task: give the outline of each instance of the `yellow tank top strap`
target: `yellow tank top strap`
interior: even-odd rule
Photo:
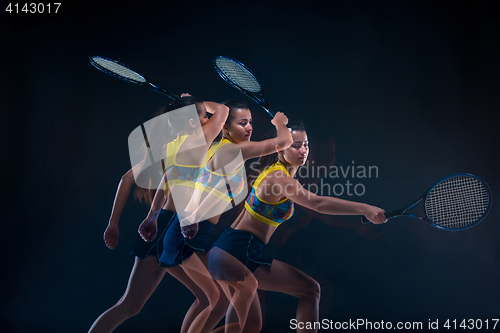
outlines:
[[[234,144],[225,138],[219,142],[211,146],[204,161],[204,165],[200,172],[199,182],[201,183],[205,192],[214,195],[228,203],[232,201],[232,197],[241,194],[241,193],[245,187],[246,177],[243,163],[237,170],[230,174],[225,174],[212,170],[208,167],[208,163],[212,157],[213,157],[217,150],[228,144]],[[231,190],[228,191],[227,185],[229,185]]]
[[[256,189],[258,186],[268,174],[272,172],[277,170],[281,170],[285,172],[287,176],[291,177],[285,166],[279,161],[277,161],[269,167],[262,172],[256,180],[252,186]]]
[[[183,135],[178,135],[177,138],[167,144],[166,150],[165,167],[165,173],[167,173],[171,176],[165,184],[164,190],[179,185],[186,187],[197,188],[196,180],[197,180],[200,168],[200,165],[181,165],[176,163],[175,159],[182,145],[189,135],[185,134]]]
[[[289,177],[290,175],[283,164],[278,161],[272,165],[263,172],[259,176],[252,187],[251,193],[250,193],[245,202],[245,208],[251,216],[259,221],[272,226],[277,227],[284,221],[290,219],[294,212],[294,205],[292,201],[286,197],[278,202],[268,202],[260,198],[257,194],[257,187],[268,174],[277,170],[283,170]]]
[[[202,165],[206,165],[211,158],[212,158],[216,151],[225,145],[231,143],[230,141],[224,138],[220,141],[216,143],[212,144],[207,153],[203,161]]]
[[[167,144],[166,151],[165,169],[167,169],[175,164],[175,156],[177,155],[180,148],[189,135],[186,134],[184,135],[178,135],[177,138]]]

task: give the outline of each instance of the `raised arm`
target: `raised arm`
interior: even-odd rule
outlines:
[[[226,121],[229,113],[229,108],[223,104],[207,101],[202,102],[205,106],[208,112],[212,114],[208,122],[203,127],[203,131],[207,142],[210,143],[214,140],[221,131],[223,125]]]
[[[271,122],[276,127],[277,133],[277,137],[257,142],[253,142],[249,141],[239,143],[238,146],[240,147],[244,160],[246,160],[257,157],[268,155],[276,152],[276,147],[278,146],[282,149],[286,149],[291,145],[293,141],[292,136],[289,130],[286,126],[288,123],[288,118],[281,112],[277,112],[275,116]]]

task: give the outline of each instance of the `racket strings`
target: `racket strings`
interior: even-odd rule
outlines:
[[[124,78],[138,82],[146,82],[146,80],[143,76],[128,68],[120,64],[105,58],[97,57],[93,57],[93,61],[106,70]]]
[[[216,67],[231,81],[243,89],[253,93],[257,93],[261,91],[261,86],[252,74],[245,68],[240,64],[231,59],[220,57],[215,60]]]
[[[464,175],[449,178],[437,184],[429,193],[425,202],[425,210],[428,217],[433,223],[439,226],[450,229],[461,229],[469,226],[482,218],[489,206],[489,194],[488,190],[484,184],[476,178]]]

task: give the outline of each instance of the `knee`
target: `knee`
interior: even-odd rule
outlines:
[[[209,306],[210,302],[209,303],[209,298],[204,294],[200,295],[195,295],[195,300],[193,304],[195,306],[203,307],[204,308],[208,306]]]
[[[206,307],[214,308],[219,300],[220,296],[219,290],[214,286],[214,288],[204,289],[204,293],[195,295],[196,297],[195,304],[196,302],[199,306]]]
[[[125,301],[120,301],[113,307],[119,310],[121,312],[128,318],[132,317],[140,313],[144,305],[143,303],[139,303],[129,302]]]
[[[302,297],[304,297],[316,300],[318,302],[319,302],[321,293],[321,288],[319,283],[315,280],[311,278],[307,282],[304,286]]]
[[[257,286],[259,285],[252,283],[246,283],[242,284],[238,284],[237,291],[244,297],[251,300],[256,295],[257,291]]]
[[[207,295],[209,305],[212,309],[216,306],[218,302],[220,297],[220,293],[217,287],[214,284],[214,288],[211,288],[209,292],[208,290],[206,297]]]
[[[257,280],[252,274],[248,274],[242,281],[238,281],[237,284],[239,286],[239,290],[252,295],[256,293],[259,285]]]
[[[313,280],[312,284],[311,282],[310,292],[313,297],[319,301],[321,294],[321,287],[319,283],[315,280]]]

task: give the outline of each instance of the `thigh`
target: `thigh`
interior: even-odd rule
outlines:
[[[136,257],[133,269],[132,270],[124,297],[130,300],[147,300],[154,291],[162,279],[166,271],[166,269],[158,265],[158,261],[156,256],[149,256],[144,260]]]
[[[245,253],[245,249],[241,250],[244,254],[238,253],[230,253],[216,246],[214,246],[209,253],[208,264],[209,262],[209,271],[212,277],[217,280],[228,281],[243,281],[252,275],[251,270],[242,262],[244,262],[258,266],[249,260],[248,259]]]
[[[193,253],[190,257],[183,261],[183,263],[179,266],[190,276],[194,274],[200,279],[208,279],[213,282],[212,278],[208,271],[207,267],[201,258],[196,254],[198,253]],[[215,281],[214,284],[215,286]]]
[[[204,294],[202,288],[194,281],[193,280],[180,265],[170,268],[166,268],[166,271],[180,282],[186,287],[198,298],[204,298]]]
[[[217,285],[210,275],[206,266],[196,253],[193,254],[180,265],[180,266],[192,282],[194,284],[199,288],[210,298],[215,297],[218,293],[218,289]]]
[[[274,260],[269,268],[267,265],[260,265],[253,273],[258,282],[258,288],[262,290],[279,292],[298,297],[304,296],[311,288],[315,288],[319,284],[312,278],[298,269],[281,261]]]

